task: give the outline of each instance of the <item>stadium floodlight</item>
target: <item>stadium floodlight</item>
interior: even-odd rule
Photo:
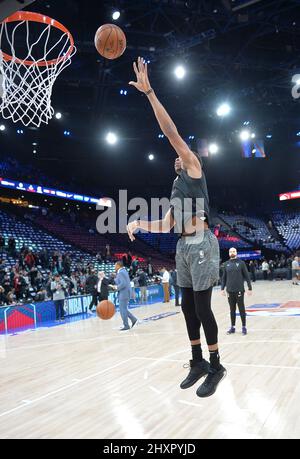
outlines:
[[[224,117],[229,115],[231,111],[231,108],[229,104],[228,103],[224,103],[220,105],[217,110],[217,115],[220,117]]]
[[[116,134],[112,132],[109,132],[106,137],[106,139],[107,143],[111,145],[115,145],[117,143],[118,139]]]
[[[186,69],[182,66],[177,66],[174,71],[174,73],[177,79],[181,79],[180,80],[184,78],[186,74]]]
[[[215,154],[218,153],[219,149],[218,145],[214,143],[213,143],[209,145],[209,151],[211,154]]]
[[[245,131],[247,130],[243,131],[240,134],[240,138],[242,141],[246,141],[250,139],[250,135],[249,131]]]
[[[119,10],[115,10],[112,14],[112,19],[116,21],[117,20],[120,18],[121,14]]]

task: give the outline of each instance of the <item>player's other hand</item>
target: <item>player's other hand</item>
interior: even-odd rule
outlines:
[[[252,290],[250,290],[247,292],[248,296],[252,296]]]
[[[141,92],[145,93],[152,89],[149,81],[148,74],[147,63],[144,62],[143,58],[139,57],[137,63],[135,61],[133,64],[133,68],[137,78],[137,81],[130,81],[129,84],[133,86]]]
[[[127,225],[127,230],[129,237],[132,242],[135,240],[134,233],[139,227],[138,221],[136,220]]]
[[[222,290],[221,293],[222,296],[226,296],[226,294],[225,290]]]

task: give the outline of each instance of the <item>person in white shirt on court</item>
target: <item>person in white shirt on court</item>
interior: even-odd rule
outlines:
[[[264,280],[267,280],[268,276],[269,269],[269,265],[265,259],[262,264],[262,270],[264,278]]]
[[[164,294],[164,303],[169,303],[170,301],[170,293],[169,289],[170,285],[170,275],[166,268],[164,267],[163,266],[162,272],[163,274],[162,279],[162,283]]]
[[[292,281],[293,285],[299,285],[298,282],[300,279],[300,270],[299,261],[299,257],[296,256],[292,262]]]

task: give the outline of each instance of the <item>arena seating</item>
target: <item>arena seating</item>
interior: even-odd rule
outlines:
[[[275,240],[271,234],[266,224],[262,218],[246,215],[236,215],[222,214],[222,219],[231,227],[234,232],[238,234],[243,238],[251,242],[255,245],[263,246],[268,249],[284,252],[288,249],[278,240]]]
[[[146,259],[151,257],[151,262],[155,271],[159,271],[164,264],[167,268],[171,268],[174,264],[171,260],[153,250],[150,246],[138,240],[133,244],[130,243],[127,234],[122,234],[110,235],[106,237],[101,235],[96,232],[96,228],[91,230],[92,222],[89,229],[73,223],[67,215],[48,216],[44,216],[39,213],[29,213],[28,208],[22,218],[11,213],[0,211],[0,233],[6,238],[6,244],[9,237],[14,237],[16,240],[16,249],[18,250],[24,245],[30,249],[37,252],[46,247],[50,252],[56,250],[62,253],[70,252],[74,267],[78,260],[88,263],[95,263],[95,256],[98,252],[103,253],[107,244],[111,245],[111,252],[121,254],[126,253],[131,249],[133,254],[145,260],[144,265],[146,265]],[[97,269],[113,270],[113,264],[107,265],[101,263],[96,265]],[[10,257],[10,263],[12,266],[15,262],[14,257]],[[3,255],[7,257],[6,251]],[[23,212],[20,209],[18,213]],[[42,229],[37,228],[37,225]]]
[[[95,265],[98,269],[106,268],[106,271],[111,272],[113,269],[113,265],[107,266],[95,262],[95,257],[91,256],[90,254],[78,249],[71,245],[43,231],[38,229],[28,221],[25,222],[21,221],[16,217],[0,210],[0,232],[6,241],[6,246],[9,238],[12,237],[16,240],[16,250],[19,251],[23,245],[35,252],[39,252],[43,249],[46,249],[50,252],[57,251],[61,253],[69,253],[72,261],[71,269],[75,269],[76,264],[79,262],[86,264],[91,263]],[[6,251],[2,251],[1,258],[5,261],[7,266],[13,267],[16,262],[16,257],[8,254]]]
[[[178,237],[175,233],[167,234],[162,234],[146,233],[142,232],[137,236],[147,244],[151,246],[155,249],[167,254],[171,254],[175,253]]]
[[[174,254],[176,250],[176,246],[178,238],[177,234],[160,234],[140,233],[139,237],[147,243],[151,245],[154,249],[159,250],[163,253]],[[234,245],[237,249],[244,249],[251,248],[250,244],[233,234],[233,232],[224,227],[220,227],[219,229],[218,239],[221,249],[228,249]]]
[[[148,245],[136,239],[135,243],[131,244],[127,234],[110,234],[106,236],[98,234],[95,227],[95,222],[90,221],[90,227],[88,228],[75,224],[66,216],[63,218],[59,217],[55,218],[47,216],[38,216],[35,221],[38,224],[43,227],[48,231],[76,246],[85,251],[95,254],[104,252],[105,247],[108,243],[111,247],[112,253],[123,253],[131,251],[136,255],[146,260],[147,258],[151,257],[154,268],[156,270],[160,269],[165,262],[169,266],[173,264],[170,260],[166,260],[161,254],[153,252],[153,249]]]
[[[287,246],[292,250],[296,250],[300,248],[300,213],[292,212],[282,212],[278,211],[273,213],[273,220],[278,232],[283,238]]]

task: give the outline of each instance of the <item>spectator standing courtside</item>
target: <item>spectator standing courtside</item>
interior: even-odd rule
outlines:
[[[150,278],[153,274],[153,268],[151,260],[151,258],[149,258],[147,264],[147,273]]]
[[[274,280],[274,278],[275,264],[273,260],[270,260],[269,263],[269,280],[272,281]]]
[[[180,288],[177,284],[177,271],[176,269],[172,271],[171,270],[170,276],[171,274],[172,285],[174,289],[175,295],[175,306],[180,306],[179,300]]]
[[[269,265],[265,259],[262,264],[262,269],[264,280],[267,280],[269,271]]]
[[[98,303],[104,300],[107,300],[109,295],[109,281],[105,276],[105,275],[104,271],[102,271],[98,273],[97,292]]]
[[[292,281],[293,285],[299,285],[298,282],[300,278],[300,271],[299,262],[299,258],[297,255],[292,262]]]
[[[115,280],[116,285],[112,287],[118,291],[120,313],[123,323],[123,328],[121,328],[121,331],[125,331],[130,329],[128,318],[132,323],[132,329],[136,325],[138,320],[128,309],[131,293],[131,287],[129,275],[122,262],[118,261],[115,265],[115,270],[117,274]]]
[[[236,314],[236,306],[238,305],[239,310],[242,322],[242,331],[243,335],[247,335],[246,320],[246,314],[244,300],[244,292],[245,294],[244,284],[245,280],[248,284],[249,294],[252,294],[252,287],[250,277],[245,262],[238,258],[236,249],[232,247],[229,251],[230,258],[224,265],[224,271],[221,286],[221,291],[224,296],[225,294],[225,287],[227,288],[228,300],[230,306],[231,318],[231,327],[227,334],[235,334]]]
[[[162,279],[162,283],[164,295],[164,303],[169,303],[170,301],[170,294],[169,289],[170,279],[170,275],[166,268],[164,267],[163,266],[162,272],[163,274]]]
[[[252,259],[249,264],[249,268],[251,275],[252,282],[256,282],[256,265],[254,261]]]
[[[54,279],[55,280],[51,282],[51,289],[53,296],[53,300],[55,305],[56,313],[56,321],[63,320],[65,319],[64,303],[65,299],[65,294],[66,284],[62,278],[58,275],[56,275]]]
[[[87,311],[87,313],[92,314],[92,310],[93,306],[97,306],[97,286],[98,278],[94,270],[92,270],[90,275],[87,277],[86,282],[86,292],[87,294],[92,296],[92,298],[91,302]]]
[[[140,270],[138,274],[139,274],[138,280],[140,289],[141,297],[141,303],[146,303],[147,301],[147,276],[144,270]]]

